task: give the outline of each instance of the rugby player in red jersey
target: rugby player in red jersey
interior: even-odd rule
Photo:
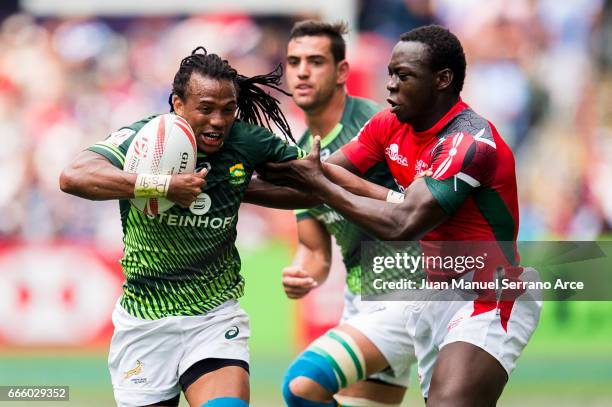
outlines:
[[[313,191],[318,198],[360,226],[385,240],[419,240],[423,243],[438,241],[516,241],[518,226],[518,203],[513,153],[492,124],[472,110],[459,96],[464,82],[466,63],[462,47],[458,39],[446,29],[438,26],[426,26],[405,33],[394,47],[388,67],[389,79],[387,86],[391,108],[376,114],[361,130],[357,139],[348,144],[321,165],[318,155],[317,141],[309,158],[273,165],[271,178],[282,177],[293,185]],[[471,301],[427,301],[409,320],[407,330],[414,338],[422,391],[428,406],[494,406],[499,398],[518,357],[537,326],[541,303],[536,301],[495,301],[485,297]],[[328,180],[323,167],[331,162],[361,175],[375,164],[385,161],[404,195],[404,202],[395,204],[355,195]],[[500,251],[497,260],[518,278],[528,278],[518,264],[516,251]],[[456,273],[453,278],[478,278],[471,273]],[[430,279],[445,278],[439,275],[429,275]]]

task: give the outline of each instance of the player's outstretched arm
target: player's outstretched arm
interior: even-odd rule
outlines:
[[[347,158],[342,149],[338,149],[333,153],[330,156],[325,162],[328,164],[336,165],[341,167],[353,174],[357,175],[361,175],[361,173],[357,167]]]
[[[137,175],[123,171],[114,166],[110,161],[100,154],[87,150],[80,153],[73,162],[62,171],[59,181],[61,191],[87,199],[94,200],[129,199],[134,197]],[[205,183],[204,178],[206,171],[195,174],[181,174],[172,176],[166,194],[168,199],[184,207],[189,206],[201,192],[201,188]]]
[[[322,224],[313,218],[307,218],[299,221],[297,225],[299,242],[297,251],[292,265],[283,269],[282,278],[283,287],[286,294],[289,298],[296,299],[301,298],[307,294],[313,289],[323,283],[327,278],[330,270],[331,260],[331,239],[329,235]]]
[[[360,177],[358,169],[345,157],[341,150],[337,150],[325,163],[321,163],[323,174],[319,173],[305,174],[306,176],[310,175],[311,177],[324,176],[330,179],[334,183],[355,194],[381,200],[386,200],[391,190],[387,188],[368,181]],[[310,185],[303,183],[298,178],[295,184],[292,172],[295,170],[293,160],[281,163],[267,163],[265,166],[265,178],[267,186],[276,185],[282,185],[286,187],[294,187],[293,190],[299,190],[310,191]],[[312,151],[309,156],[311,160],[315,153],[318,161],[319,159],[318,152]],[[317,200],[311,192],[307,195],[310,200]],[[276,187],[281,189],[284,187]]]
[[[308,208],[321,203],[311,194],[287,187],[275,185],[266,181],[255,175],[254,174],[250,181],[243,199],[244,202],[266,207],[280,209],[297,209]]]
[[[277,173],[293,185],[311,190],[318,198],[344,215],[348,219],[384,240],[417,240],[448,217],[447,215],[430,192],[423,178],[416,179],[410,186],[406,192],[404,201],[400,204],[387,202],[362,196],[355,195],[329,180],[323,173],[322,165],[319,158],[320,138],[315,136],[312,151],[306,158],[276,165]]]
[[[347,218],[384,241],[403,240],[410,241],[420,239],[428,232],[444,221],[448,216],[440,206],[429,190],[423,178],[419,178],[412,183],[406,192],[403,203],[391,203],[355,195],[329,181],[319,180],[316,191],[318,196],[327,204],[341,213]]]
[[[358,176],[341,166],[327,163],[322,163],[325,176],[331,180],[331,181],[354,194],[380,200],[386,200],[390,190],[389,189],[366,180]]]

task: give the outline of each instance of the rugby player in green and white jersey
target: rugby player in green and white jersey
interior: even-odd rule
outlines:
[[[236,301],[243,293],[244,280],[240,275],[240,258],[235,246],[238,209],[255,167],[265,162],[279,162],[300,157],[302,150],[287,143],[259,125],[264,120],[273,122],[289,137],[290,131],[276,100],[261,89],[258,84],[274,87],[280,80],[280,72],[249,78],[240,75],[224,60],[200,47],[182,61],[174,79],[170,101],[171,111],[188,121],[196,136],[198,151],[195,174],[173,175],[166,190],[161,195],[178,204],[156,217],[148,217],[131,205],[129,199],[140,195],[135,183],[137,175],[122,171],[126,153],[136,133],[151,117],[123,128],[83,152],[63,172],[60,178],[61,190],[91,200],[119,199],[125,247],[122,263],[125,276],[122,295],[113,312],[114,333],[110,348],[109,365],[116,401],[119,406],[177,406],[181,387],[191,407],[246,406],[249,399],[248,352],[249,318]]]
[[[326,204],[296,211],[299,245],[293,264],[283,270],[283,283],[286,294],[291,298],[301,298],[326,279],[330,269],[331,256],[330,235],[334,236],[340,248],[347,273],[344,307],[341,324],[314,342],[290,367],[283,390],[285,400],[289,406],[302,406],[306,395],[309,404],[318,397],[309,379],[319,384],[323,381],[303,366],[305,355],[316,348],[315,353],[336,360],[338,378],[343,375],[346,380],[339,380],[334,390],[340,389],[335,398],[340,405],[363,406],[392,406],[400,404],[408,384],[410,365],[415,361],[412,339],[402,331],[404,318],[393,311],[403,312],[403,308],[389,303],[384,313],[373,313],[381,308],[381,302],[362,302],[360,297],[361,275],[361,242],[376,239],[350,222]],[[308,128],[297,145],[309,151],[314,135],[321,135],[321,160],[325,159],[356,136],[360,129],[380,108],[370,100],[348,96],[345,89],[349,68],[345,55],[345,42],[342,35],[346,33],[346,26],[340,23],[332,24],[315,21],[303,21],[294,26],[288,43],[286,77],[294,101],[305,113]],[[364,174],[364,178],[391,189],[397,186],[385,163],[380,163]],[[358,356],[354,364],[351,353]]]

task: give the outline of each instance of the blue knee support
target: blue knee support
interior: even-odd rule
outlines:
[[[248,407],[248,403],[243,400],[239,398],[233,397],[222,397],[218,398],[212,399],[203,404],[201,407]]]
[[[292,393],[290,389],[290,384],[292,380],[298,377],[306,377],[314,381],[331,393],[336,393],[339,388],[331,363],[324,357],[310,350],[306,350],[295,360],[289,368],[284,378],[282,391],[284,400],[289,407],[314,407],[335,406],[334,402],[320,402],[307,400]]]

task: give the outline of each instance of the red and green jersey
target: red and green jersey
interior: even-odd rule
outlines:
[[[200,315],[229,300],[238,298],[243,295],[244,281],[239,272],[241,267],[240,257],[235,246],[238,211],[250,179],[256,166],[265,162],[278,162],[296,158],[303,154],[297,147],[288,145],[282,140],[263,128],[236,120],[222,148],[216,154],[208,155],[198,152],[196,171],[209,167],[202,193],[190,208],[182,208],[177,205],[155,217],[147,216],[132,206],[128,200],[120,200],[121,221],[123,229],[124,255],[121,262],[125,276],[121,305],[132,315],[147,319],[155,319],[173,315]],[[121,129],[88,149],[104,156],[116,167],[123,169],[125,155],[137,132],[155,115]]]
[[[426,131],[417,132],[408,124],[401,123],[388,109],[377,114],[366,124],[360,133],[358,139],[343,147],[344,154],[362,173],[378,162],[384,161],[389,167],[400,190],[405,190],[418,174],[426,170],[433,170],[433,176],[424,178],[429,190],[450,218],[424,236],[423,241],[497,241],[514,242],[517,236],[519,219],[514,157],[512,152],[491,123],[474,112],[467,104],[459,100],[436,124]],[[514,249],[504,249],[504,260],[502,265],[517,265],[519,256]]]

